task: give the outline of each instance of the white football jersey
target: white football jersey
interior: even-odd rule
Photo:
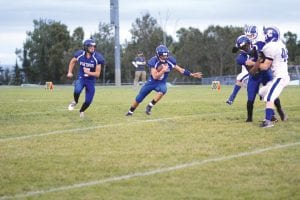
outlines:
[[[266,44],[265,45],[262,50],[266,58],[268,58],[272,60],[271,71],[272,69],[274,77],[279,77],[283,78],[289,76],[288,73],[288,67],[287,63],[288,57],[288,52],[286,47],[284,43],[280,40],[279,40],[275,42],[270,42]]]

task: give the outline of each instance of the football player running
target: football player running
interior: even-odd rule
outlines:
[[[145,84],[140,90],[126,115],[127,116],[132,116],[135,110],[138,106],[151,91],[155,90],[158,93],[154,97],[152,101],[148,104],[145,111],[147,115],[150,115],[152,107],[166,94],[167,90],[166,82],[170,71],[174,69],[180,73],[188,77],[201,78],[203,73],[199,72],[193,73],[188,70],[181,67],[177,65],[176,59],[172,56],[169,55],[169,51],[167,47],[163,45],[159,45],[156,49],[156,55],[149,60],[147,64],[150,69],[150,76],[148,80]]]
[[[81,93],[84,87],[85,89],[85,100],[81,107],[79,111],[80,113],[80,117],[84,117],[84,112],[91,104],[94,97],[95,91],[95,86],[96,78],[100,76],[101,71],[101,67],[105,62],[103,57],[100,53],[95,51],[96,45],[95,41],[91,39],[86,39],[83,44],[83,50],[79,50],[75,52],[74,57],[70,60],[68,72],[67,77],[72,79],[73,75],[73,70],[77,61],[80,66],[78,72],[77,79],[74,85],[74,91],[73,95],[74,99],[72,103],[68,107],[69,110],[73,110],[77,104]]]
[[[288,52],[286,47],[284,43],[280,39],[280,33],[277,27],[268,27],[264,29],[265,41],[266,43],[262,50],[265,58],[262,61],[258,59],[255,64],[253,68],[254,70],[258,69],[265,70],[271,69],[273,73],[273,79],[269,81],[266,85],[259,89],[259,93],[260,95],[266,103],[265,112],[265,118],[260,127],[266,128],[274,126],[274,124],[271,120],[274,114],[274,102],[280,95],[283,89],[289,84],[290,78],[288,72],[288,67],[287,63],[288,59]],[[281,118],[283,121],[287,118],[284,112]]]

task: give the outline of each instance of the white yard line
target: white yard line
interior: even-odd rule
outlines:
[[[300,144],[300,142],[293,143],[281,144],[265,148],[252,151],[244,152],[227,156],[220,157],[203,160],[198,160],[169,167],[156,169],[148,171],[142,172],[135,172],[135,173],[112,177],[104,179],[97,180],[86,182],[78,183],[73,185],[69,185],[55,188],[51,188],[46,190],[40,190],[23,193],[17,194],[13,196],[4,196],[0,197],[0,200],[4,200],[18,198],[23,198],[38,195],[42,195],[47,193],[63,191],[79,188],[87,187],[89,186],[100,185],[111,182],[115,182],[125,180],[131,179],[136,177],[140,177],[164,173],[182,169],[195,166],[201,166],[210,163],[215,162],[219,162],[247,156],[256,155],[268,151],[296,146]]]
[[[128,122],[112,124],[103,125],[86,127],[82,128],[78,128],[61,130],[54,131],[43,133],[32,134],[32,135],[19,136],[4,138],[0,138],[0,142],[3,142],[17,140],[29,139],[37,137],[41,137],[45,136],[61,134],[73,132],[79,132],[88,130],[101,129],[99,128],[115,127],[122,126],[132,124],[132,125],[136,124],[145,123],[149,123],[163,121],[178,119],[186,117],[201,116],[199,115],[203,116],[203,114],[197,115],[175,116],[174,117],[164,118],[149,119],[143,120],[135,120]],[[210,113],[206,114],[209,115],[213,115]],[[131,117],[126,117],[129,118]]]

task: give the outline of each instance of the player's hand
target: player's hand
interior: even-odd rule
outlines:
[[[68,71],[67,78],[72,78],[73,77],[73,73],[69,72]]]
[[[168,67],[169,69],[168,64],[162,64],[162,71],[164,72],[168,71]]]
[[[238,48],[234,46],[232,49],[232,53],[237,53],[238,52]]]
[[[258,66],[254,67],[256,66],[252,66],[252,67],[248,69],[248,71],[252,76],[256,75],[259,71],[259,67]]]
[[[196,73],[191,73],[191,76],[195,78],[202,78],[202,75],[204,75],[200,72],[194,72]]]

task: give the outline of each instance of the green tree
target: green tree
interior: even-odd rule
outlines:
[[[70,39],[71,39],[71,42],[69,51],[73,54],[74,52],[83,48],[84,33],[84,31],[82,27],[76,27],[78,28],[74,29],[73,33]]]
[[[84,32],[84,31],[82,27],[79,27],[75,28],[70,39],[70,46],[68,50],[69,51],[64,52],[63,58],[65,65],[63,69],[61,80],[65,83],[70,83],[74,80],[70,80],[66,78],[67,71],[68,69],[68,65],[75,52],[83,48]],[[78,67],[75,67],[74,72],[72,73],[77,74],[78,70]]]
[[[158,45],[163,44],[163,32],[162,28],[158,25],[157,20],[152,17],[149,13],[147,13],[139,19],[138,17],[132,25],[132,29],[130,29],[131,36],[131,40],[125,44],[125,47],[122,59],[122,80],[126,82],[132,82],[133,80],[134,69],[132,66],[131,62],[134,58],[139,50],[143,52],[147,60],[151,58],[151,57],[155,55],[155,49]],[[171,46],[173,40],[171,36],[166,36],[167,46]]]
[[[5,81],[4,76],[4,70],[2,66],[0,66],[0,85],[4,84],[4,79]]]
[[[70,46],[70,38],[67,26],[55,21],[51,20],[33,20],[35,30],[27,32],[27,39],[24,45],[24,52],[23,63],[25,59],[29,61],[29,63],[24,63],[29,66],[24,66],[24,72],[29,82],[37,82],[42,83],[49,80],[56,82],[59,82],[64,79],[66,71],[65,67],[68,61],[66,61],[64,55],[67,53]]]
[[[191,71],[202,71],[201,67],[200,67],[203,62],[204,59],[202,55],[204,55],[203,46],[204,40],[203,34],[199,29],[190,27],[188,29],[184,28],[179,29],[176,33],[177,33],[178,38],[178,42],[174,43],[172,52],[173,52],[177,60],[177,64]],[[170,79],[175,79],[180,82],[184,82],[186,80],[191,81],[191,79],[187,77],[181,75],[177,73],[174,73],[170,74]]]
[[[10,77],[11,71],[7,66],[2,73],[3,79],[3,84],[7,85],[8,84],[9,84],[11,80],[11,75]]]
[[[224,26],[226,27],[216,26],[210,26],[202,33],[199,29],[191,27],[187,29],[183,28],[180,29],[176,32],[178,37],[178,42],[174,43],[174,53],[178,60],[178,64],[188,67],[191,71],[202,71],[205,77],[221,75],[236,74],[235,55],[230,52],[235,43],[235,39],[242,34],[243,29],[238,27]]]
[[[284,34],[284,37],[286,41],[286,46],[288,50],[289,62],[289,64],[294,64],[296,60],[295,61],[298,52],[300,53],[300,51],[298,51],[297,53],[297,35],[290,32],[288,32]],[[299,54],[298,55],[299,57]]]
[[[10,84],[15,85],[20,85],[22,82],[21,72],[22,70],[20,69],[18,64],[16,60],[16,63],[14,67],[13,74],[11,79]]]
[[[114,78],[115,70],[114,65],[115,67],[114,60],[114,37],[113,28],[111,25],[104,23],[100,22],[98,28],[98,32],[92,35],[92,37],[95,41],[97,46],[97,51],[101,52],[103,55],[105,59],[105,64],[102,68],[102,72],[101,73],[100,78],[102,78],[101,82],[104,84],[107,82],[113,82]]]
[[[236,69],[235,58],[234,60],[235,55],[230,52],[235,43],[236,38],[243,33],[243,29],[238,27],[227,26],[223,27],[219,26],[209,26],[204,32],[205,43],[204,44],[205,51],[205,55],[208,59],[208,76],[225,75],[232,74],[236,74]]]

